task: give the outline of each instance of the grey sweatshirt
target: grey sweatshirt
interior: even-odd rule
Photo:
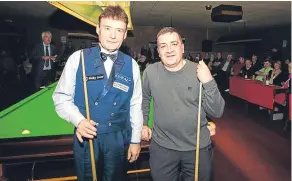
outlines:
[[[145,70],[143,76],[143,100],[142,107],[143,111],[144,125],[147,125],[148,115],[149,114],[151,97],[153,97],[154,103],[154,109],[153,130],[152,139],[161,146],[170,149],[180,151],[190,151],[196,149],[197,117],[199,101],[199,81],[196,74],[197,64],[187,60],[186,63],[182,69],[176,72],[171,72],[166,69],[161,62],[158,62],[148,66]],[[215,79],[203,84],[201,110],[201,127],[200,148],[203,148],[207,146],[211,143],[210,137],[210,133],[207,127],[208,121],[207,123],[206,114],[207,114],[213,117],[218,117],[222,116],[224,110],[225,102],[218,89]]]

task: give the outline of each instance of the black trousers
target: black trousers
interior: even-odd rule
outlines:
[[[127,169],[128,163],[127,156],[131,134],[131,130],[123,130],[117,132],[105,134],[99,134],[93,139],[94,153],[96,166],[96,170],[98,181],[127,181]],[[75,162],[77,173],[78,181],[93,181],[91,162],[89,145],[89,141],[85,138],[83,143],[80,143],[77,139],[74,135],[74,154]]]
[[[219,72],[215,78],[215,80],[218,86],[220,92],[222,93],[227,89],[229,89],[229,73],[226,72],[221,70],[220,72],[219,70]]]
[[[37,90],[42,86],[47,86],[52,82],[54,81],[55,75],[55,71],[51,69],[52,70],[42,70],[39,75],[40,76],[35,77],[34,81],[35,87]]]
[[[195,160],[195,156],[196,152],[194,151],[178,151],[172,150],[162,147],[152,140],[149,150],[150,150],[150,163],[151,175],[154,181],[180,181],[178,180],[187,181],[194,181]],[[212,145],[208,146],[200,150],[199,159],[199,181],[211,181],[212,173],[212,164],[213,152]]]

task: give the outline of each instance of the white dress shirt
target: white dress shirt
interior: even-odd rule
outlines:
[[[53,94],[53,99],[56,111],[59,116],[63,119],[71,123],[76,127],[82,120],[86,119],[79,111],[78,107],[74,103],[75,90],[76,80],[76,74],[80,61],[80,50],[75,52],[69,57],[59,81],[57,86]],[[134,84],[133,94],[131,99],[130,108],[130,118],[132,130],[132,134],[131,143],[140,143],[143,123],[143,118],[141,106],[142,104],[142,92],[140,74],[139,66],[133,58],[132,60],[132,64]],[[113,61],[108,57],[104,64],[107,76],[109,76],[113,65]],[[110,53],[105,50],[101,47],[101,51],[105,53]]]
[[[226,71],[230,63],[229,61],[226,61],[222,69],[224,71]]]
[[[47,56],[51,56],[51,51],[50,44],[46,45],[47,44],[43,43],[44,49],[44,55]],[[43,71],[44,70],[50,70],[51,68],[51,64],[50,60],[45,60],[48,61],[49,61],[49,65],[47,68],[44,63]],[[48,51],[49,55],[46,55],[46,46],[48,46]]]

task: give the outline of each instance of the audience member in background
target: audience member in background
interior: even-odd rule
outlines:
[[[291,61],[288,65],[288,76],[286,78],[285,82],[282,82],[281,84],[283,88],[290,88],[290,92],[291,90],[291,83],[292,75],[291,68],[292,64]]]
[[[243,57],[240,57],[236,63],[234,64],[232,68],[233,68],[233,72],[232,70],[233,75],[237,76],[238,75],[239,75],[241,70],[245,64],[245,61]]]
[[[197,53],[194,61],[197,62],[201,60],[202,58],[200,53]]]
[[[286,75],[283,71],[282,73],[281,66],[281,60],[280,62],[279,60],[274,63],[274,68],[272,72],[271,73],[270,78],[269,76],[270,82],[268,83],[275,85],[282,86],[282,82],[286,81],[287,73]]]
[[[27,53],[24,53],[22,56],[22,60],[23,58],[22,63],[23,67],[26,75],[29,75],[31,73],[32,65],[30,62],[29,58],[28,57]]]
[[[186,55],[186,59],[187,59],[193,62],[194,60],[194,59],[190,53],[188,51],[187,57]]]
[[[75,51],[76,50],[74,46],[73,46],[71,41],[68,41],[68,43],[64,51],[63,56],[64,61],[68,61],[67,60],[71,54],[73,54]]]
[[[282,70],[283,72],[288,74],[288,67],[291,62],[291,59],[289,58],[287,58],[284,63],[282,67]]]
[[[216,73],[215,75],[215,79],[219,87],[220,92],[227,91],[229,90],[229,76],[231,75],[232,61],[232,55],[228,55],[226,61],[222,62],[219,66],[219,70],[216,76]]]
[[[121,49],[119,50],[125,54],[130,56],[131,55],[131,51],[130,47],[125,44],[122,44],[120,48]]]
[[[3,76],[9,73],[14,72],[15,72],[16,68],[16,67],[15,63],[13,59],[10,55],[9,51],[3,50],[2,49],[0,56],[0,71],[1,75],[0,76]]]
[[[257,55],[253,54],[255,55],[252,55],[252,66],[254,70],[254,71],[258,71],[258,70],[262,69],[262,64],[261,63],[258,59]]]
[[[242,78],[252,79],[253,75],[254,75],[254,71],[252,65],[252,63],[250,59],[246,59],[245,64],[246,65],[242,67],[240,71],[239,76],[244,77]]]
[[[80,49],[84,49],[87,48],[86,44],[84,43],[86,42],[81,42]]]
[[[214,55],[212,54],[211,54],[209,63],[207,64],[210,71],[212,72],[212,67],[214,59]]]
[[[141,52],[140,52],[142,56],[143,54],[146,58],[147,59],[151,59],[152,57],[152,53],[150,49],[147,45],[145,45],[141,48]]]
[[[291,93],[291,80],[292,76],[291,71],[291,64],[292,66],[291,62],[288,66],[288,78],[287,76],[285,82],[282,82],[282,88],[286,88],[290,91],[288,92]],[[283,106],[287,105],[286,100],[285,102],[285,97],[283,97],[283,94],[276,94],[274,100],[277,103],[282,105]],[[274,110],[274,111],[278,111],[279,109],[279,107],[275,107]]]
[[[32,65],[32,71],[34,79],[34,84],[37,91],[42,86],[48,86],[55,78],[55,69],[56,65],[54,64],[58,61],[57,56],[58,54],[56,48],[51,42],[52,36],[51,32],[47,31],[42,33],[41,38],[42,36],[42,43],[36,45],[33,50],[31,55]]]
[[[265,59],[264,63],[264,67],[261,69],[257,71],[257,68],[253,67],[255,68],[254,71],[255,69],[256,80],[263,81],[264,81],[264,79],[268,76],[269,76],[271,70],[272,72],[273,68],[271,66],[271,61],[269,59]]]
[[[207,66],[208,65],[209,65],[210,60],[209,53],[205,53],[205,55],[203,59],[203,60]]]
[[[219,65],[221,65],[221,63],[225,60],[222,58],[222,54],[219,52],[218,52],[216,57],[213,61],[212,66],[212,74],[214,74],[218,73],[218,72],[220,69]]]
[[[285,64],[289,65],[291,62],[291,58],[287,58],[285,61]]]
[[[156,59],[160,59],[159,56],[158,49],[157,51],[157,46],[155,46],[153,50],[153,55],[154,57],[152,58]]]
[[[147,62],[148,64],[146,56],[139,54],[139,56],[137,58],[137,62],[139,66],[140,70],[140,72],[143,72],[146,68]]]

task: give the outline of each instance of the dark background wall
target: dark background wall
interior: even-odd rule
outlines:
[[[246,54],[250,55],[253,51],[259,55],[263,58],[263,56],[269,55],[276,59],[283,59],[283,60],[291,56],[291,25],[288,26],[276,27],[274,27],[260,30],[254,33],[254,37],[255,36],[262,38],[262,40],[260,43],[248,44],[246,47]],[[283,41],[287,39],[287,46],[283,48]],[[279,51],[276,53],[272,53],[271,49],[275,48]]]
[[[252,37],[261,38],[262,42],[252,43],[242,43],[234,44],[214,45],[220,36],[235,36],[236,30],[231,33],[227,30],[210,28],[208,31],[208,39],[214,41],[212,52],[223,52],[224,57],[225,55],[230,53],[234,55],[234,57],[245,56],[249,57],[255,53],[261,58],[267,55],[270,55],[275,57],[284,59],[291,56],[291,27],[290,26],[275,27],[263,29],[246,33],[241,37]],[[48,30],[52,32],[53,36],[53,41],[59,49],[62,49],[61,37],[67,35],[70,30],[59,29],[52,26],[48,18],[26,17],[12,17],[13,21],[12,24],[16,26],[24,32],[26,45],[29,52],[36,43],[41,43],[41,32]],[[125,42],[133,51],[139,52],[142,46],[156,40],[156,34],[162,27],[144,26],[134,26],[133,37],[128,37]],[[186,39],[185,48],[185,52],[190,52],[193,56],[197,53],[202,53],[202,41],[207,39],[207,29],[201,28],[179,28],[178,28],[182,35]],[[82,31],[86,32],[86,28],[77,24],[75,27],[79,28]],[[287,48],[282,48],[283,40],[287,40]],[[271,48],[279,49],[278,53],[272,53]],[[68,21],[62,21],[63,25],[68,25],[72,20]],[[71,22],[69,26],[74,26]],[[89,33],[92,29],[96,28],[91,27]]]

